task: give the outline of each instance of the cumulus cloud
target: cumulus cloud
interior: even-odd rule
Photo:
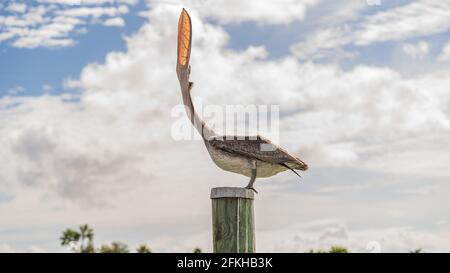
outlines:
[[[237,24],[242,22],[253,21],[259,24],[287,24],[296,20],[303,20],[308,9],[318,4],[320,0],[283,0],[279,1],[259,0],[243,1],[233,0],[205,1],[185,0],[176,0],[169,3],[197,10],[200,16],[212,19],[222,24]],[[148,0],[152,6],[165,5],[168,3],[161,1]]]
[[[91,16],[95,18],[98,18],[102,16],[116,16],[121,14],[125,14],[129,12],[129,8],[125,5],[122,5],[118,7],[80,7],[61,10],[56,13],[61,16],[74,17],[86,17]]]
[[[200,9],[201,12],[218,20],[222,23],[237,23],[245,21],[256,21],[262,23],[273,24],[288,23],[294,20],[299,20],[303,19],[307,8],[316,4],[320,1],[314,0],[306,0],[296,1],[290,0],[276,1],[248,1],[244,2],[235,0],[229,1],[222,0],[224,1],[212,2],[206,2]],[[289,10],[285,8],[289,6]]]
[[[9,89],[7,92],[9,95],[16,95],[25,91],[25,88],[22,86],[16,86],[14,87]]]
[[[12,3],[6,7],[6,10],[10,12],[24,13],[26,11],[27,7],[27,5],[23,3]]]
[[[139,0],[37,0],[37,2],[42,3],[59,4],[76,6],[81,5],[98,5],[105,4],[122,3],[132,5],[136,4]]]
[[[42,86],[42,90],[45,92],[49,92],[53,90],[53,86],[48,84],[46,84]]]
[[[268,252],[277,252],[281,251],[296,252],[308,252],[311,250],[327,250],[333,245],[337,245],[346,247],[353,252],[371,253],[386,252],[406,252],[421,249],[426,252],[432,252],[447,251],[448,239],[441,240],[441,238],[430,232],[418,230],[408,226],[404,226],[369,229],[354,229],[350,230],[343,220],[324,220],[293,226],[283,229],[283,232],[277,231],[279,238],[277,243],[271,248],[264,250]],[[263,241],[267,235],[270,239],[274,234],[268,233],[262,233]]]
[[[318,53],[348,45],[364,46],[376,43],[388,41],[399,41],[410,38],[424,36],[428,36],[449,30],[450,26],[450,4],[448,3],[436,0],[419,0],[394,8],[378,12],[372,15],[368,15],[364,19],[352,24],[347,24],[320,29],[310,34],[302,41],[291,47],[291,51],[297,56],[302,59],[316,59]]]
[[[360,45],[364,45],[376,42],[391,40],[401,40],[406,38],[424,35],[429,35],[446,31],[450,28],[450,3],[434,0],[420,0],[402,6],[377,13],[373,16],[369,16],[358,31],[355,38],[355,44]]]
[[[284,173],[269,179],[258,180],[256,185],[265,194],[258,196],[256,208],[258,223],[258,249],[262,251],[299,251],[341,243],[355,251],[365,251],[366,244],[376,239],[388,251],[407,251],[414,247],[444,250],[448,234],[441,230],[435,233],[409,227],[422,221],[434,223],[443,218],[435,207],[448,210],[449,187],[441,183],[438,190],[398,192],[399,188],[412,189],[420,182],[437,184],[448,177],[448,132],[450,128],[449,70],[409,77],[392,69],[360,65],[347,71],[336,65],[300,62],[292,55],[279,59],[269,59],[266,48],[253,46],[239,52],[227,48],[229,37],[223,27],[204,21],[202,11],[191,10],[193,25],[192,80],[196,83],[192,95],[206,103],[224,107],[228,104],[280,104],[281,145],[311,164],[311,171],[305,174],[304,183],[298,185],[290,173]],[[80,89],[80,94],[31,97],[6,96],[0,99],[0,161],[5,170],[0,174],[2,191],[17,198],[2,205],[6,208],[3,217],[5,228],[13,228],[24,221],[15,213],[19,211],[49,222],[36,221],[39,227],[77,225],[80,221],[92,223],[99,234],[107,232],[113,224],[125,232],[142,235],[160,251],[188,251],[198,245],[210,251],[209,226],[210,212],[209,189],[214,186],[244,185],[248,179],[218,170],[209,159],[201,141],[176,141],[171,138],[171,127],[175,120],[170,110],[181,101],[178,83],[175,76],[176,26],[181,6],[160,4],[149,10],[150,20],[134,35],[126,39],[127,51],[109,53],[104,62],[86,65],[78,78],[67,80],[67,86]],[[32,215],[27,209],[37,205],[40,209]],[[337,221],[323,221],[331,217],[340,217]],[[279,212],[289,210],[290,216]],[[180,225],[190,228],[180,230]]]
[[[403,45],[403,49],[404,53],[414,59],[421,59],[428,55],[430,48],[429,44],[425,41],[420,41],[416,44],[407,44]]]
[[[108,19],[103,22],[103,25],[107,26],[122,27],[125,25],[125,21],[120,17],[116,17],[114,18]]]
[[[0,41],[8,41],[11,46],[21,48],[54,47],[64,47],[73,46],[77,42],[70,36],[75,33],[81,33],[87,28],[85,26],[103,21],[105,26],[124,26],[126,22],[116,16],[125,14],[129,12],[129,5],[133,5],[138,2],[133,0],[83,1],[79,1],[76,3],[72,1],[48,0],[40,0],[41,5],[27,7],[26,5],[18,3],[9,5],[7,9],[8,13],[4,15],[0,16]],[[99,19],[105,17],[104,21]]]
[[[441,61],[449,61],[450,59],[450,42],[446,44],[445,44],[442,50],[442,51],[438,57],[438,60]]]

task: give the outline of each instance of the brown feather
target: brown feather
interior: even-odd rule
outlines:
[[[226,136],[222,137],[215,137],[207,141],[209,144],[219,149],[232,153],[237,154],[269,163],[276,164],[288,163],[290,167],[301,170],[307,170],[308,168],[307,164],[295,157],[291,155],[286,151],[280,147],[272,143],[271,141],[260,136],[253,137],[243,136],[242,137],[236,136]]]

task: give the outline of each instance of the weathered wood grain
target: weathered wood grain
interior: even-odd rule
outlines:
[[[211,192],[212,206],[213,243],[213,251],[216,253],[251,253],[255,252],[255,242],[254,211],[253,202],[254,196],[253,191],[243,188],[238,188],[223,187],[219,188],[213,188]]]

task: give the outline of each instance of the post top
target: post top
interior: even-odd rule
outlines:
[[[239,198],[250,199],[254,199],[254,193],[252,190],[244,188],[238,187],[217,187],[211,189],[211,199],[224,198]]]

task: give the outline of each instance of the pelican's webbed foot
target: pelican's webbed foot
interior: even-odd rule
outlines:
[[[254,191],[256,193],[258,193],[258,191],[253,187],[246,186],[245,189],[248,189]]]

